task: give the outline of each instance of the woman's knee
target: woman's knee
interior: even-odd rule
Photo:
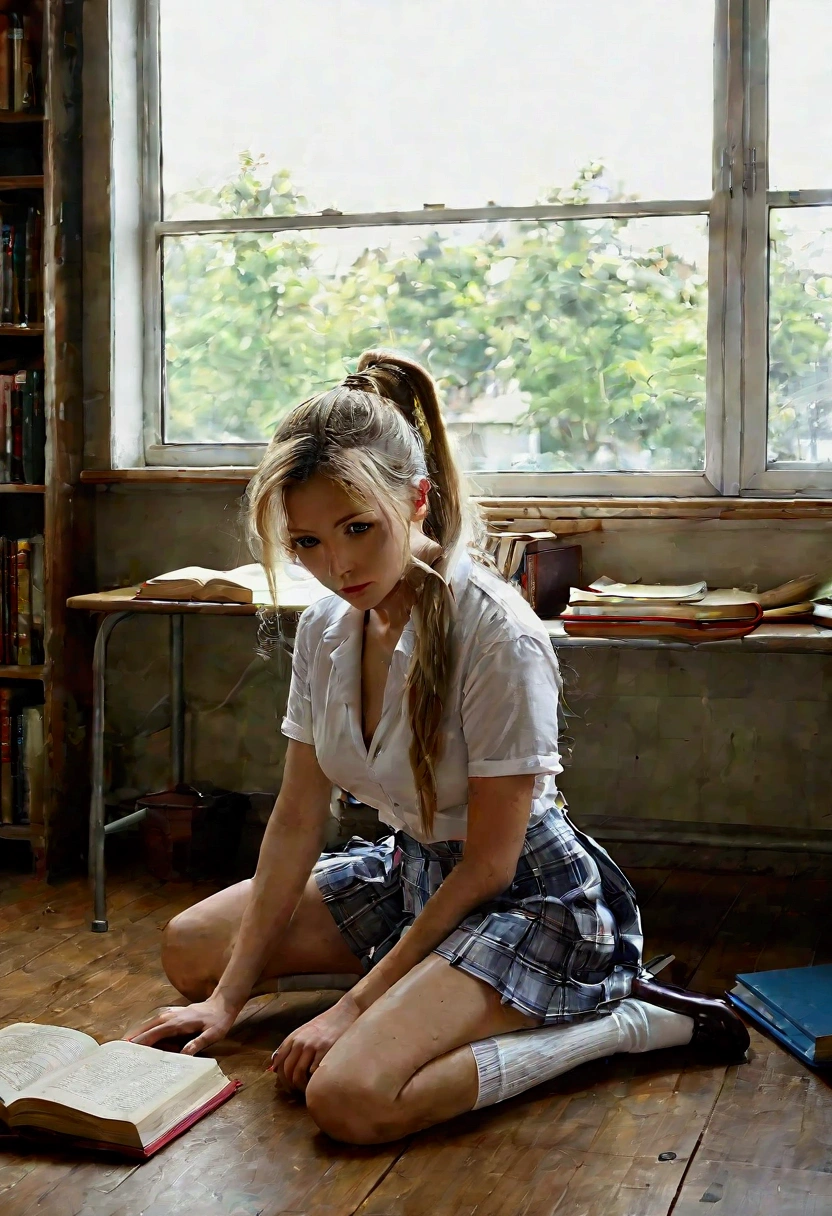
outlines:
[[[338,1141],[360,1145],[382,1144],[400,1138],[399,1119],[393,1103],[375,1075],[371,1063],[365,1068],[328,1066],[325,1060],[310,1078],[305,1093],[307,1110],[320,1130]]]
[[[170,920],[163,931],[161,950],[161,960],[163,968],[172,985],[190,1001],[204,1000],[211,994],[219,977],[212,951],[209,947],[198,905],[178,914]]]

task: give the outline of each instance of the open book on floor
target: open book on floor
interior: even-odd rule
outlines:
[[[68,1138],[75,1144],[114,1151],[144,1160],[232,1096],[242,1083],[228,1080],[215,1060],[169,1053],[120,1040],[99,1046],[92,1037],[71,1029],[27,1023],[17,1023],[0,1030],[0,1119],[22,1134],[44,1133]]]

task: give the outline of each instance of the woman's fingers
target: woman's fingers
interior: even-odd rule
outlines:
[[[311,1046],[307,1046],[300,1054],[295,1063],[293,1072],[291,1074],[291,1083],[293,1087],[299,1090],[305,1090],[309,1077],[309,1068],[313,1061],[315,1056],[315,1048]]]
[[[176,1015],[171,1011],[170,1015],[166,1016],[138,1034],[131,1034],[131,1041],[140,1045],[151,1046],[163,1039],[201,1031],[203,1027],[201,1020],[194,1017],[188,1017],[183,1010]]]
[[[309,1069],[310,1076],[316,1071],[329,1049],[325,1047],[320,1047],[316,1052]]]
[[[223,1037],[223,1032],[215,1028],[211,1028],[204,1031],[182,1047],[181,1054],[194,1055],[216,1042]]]
[[[160,1024],[165,1023],[172,1016],[176,1016],[183,1007],[161,1007],[140,1021],[131,1025],[123,1036],[126,1041],[136,1041],[138,1036]]]

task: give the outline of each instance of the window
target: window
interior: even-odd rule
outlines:
[[[441,383],[449,425],[465,464],[485,492],[713,493],[832,486],[832,235],[832,161],[818,129],[832,100],[825,64],[832,52],[832,13],[824,0],[769,0],[717,0],[548,0],[387,0],[241,0],[232,11],[212,0],[143,0],[144,226],[144,388],[147,463],[254,464],[282,411],[343,378],[365,345],[393,345],[422,359]],[[765,189],[770,129],[772,190]]]
[[[766,5],[756,5],[757,33],[748,40],[753,83],[749,99],[749,139],[752,171],[757,184],[748,206],[747,338],[750,383],[746,411],[747,443],[745,481],[751,488],[812,493],[832,490],[832,109],[832,77],[828,68],[832,46],[832,6],[822,0],[770,0],[765,30]]]

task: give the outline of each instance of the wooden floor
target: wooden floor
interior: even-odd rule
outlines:
[[[832,1212],[832,1092],[826,1083],[756,1032],[750,1063],[730,1068],[697,1066],[682,1049],[595,1063],[511,1101],[392,1146],[369,1150],[339,1146],[317,1132],[302,1104],[277,1097],[265,1068],[270,1051],[288,1029],[323,1007],[319,995],[295,994],[253,1002],[217,1054],[226,1072],[246,1082],[241,1094],[143,1166],[75,1155],[22,1151],[12,1138],[0,1141],[0,1212],[5,1216],[279,1216],[475,1216],[699,1216],[712,1210],[716,1216],[826,1216]],[[0,1025],[23,1019],[73,1026],[103,1039],[119,1036],[146,1008],[175,999],[159,968],[160,929],[173,914],[205,894],[209,888],[159,884],[146,877],[119,878],[110,889],[111,934],[93,936],[84,925],[89,910],[85,885],[78,880],[47,889],[26,878],[0,877]],[[832,882],[822,875],[773,876],[653,869],[630,872],[641,897],[649,954],[673,950],[678,955],[672,979],[718,994],[738,971],[829,960]]]

